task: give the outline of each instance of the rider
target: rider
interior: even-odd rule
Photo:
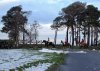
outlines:
[[[65,45],[69,44],[68,43],[67,39],[65,39]]]
[[[48,42],[50,42],[50,38],[48,36]]]
[[[84,39],[81,39],[83,40],[79,43],[84,43]]]

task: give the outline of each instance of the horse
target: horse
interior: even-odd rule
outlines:
[[[46,43],[45,44],[46,47],[51,46],[55,47],[55,44],[53,42],[49,42],[45,40],[44,39],[42,43]]]
[[[88,47],[87,43],[82,39],[83,40],[79,43],[81,48],[84,47],[86,47],[84,48]]]
[[[84,48],[88,47],[87,43],[83,42],[84,43],[80,43],[80,47],[86,47]]]
[[[64,43],[61,39],[61,41],[62,45],[65,46],[71,47],[71,44],[67,42]]]
[[[71,47],[71,44],[67,42],[65,42],[65,46]]]

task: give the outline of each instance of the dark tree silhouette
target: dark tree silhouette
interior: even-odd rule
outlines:
[[[53,24],[51,26],[52,29],[55,29],[55,32],[54,43],[56,46],[57,37],[57,33],[60,27],[61,27],[61,22],[62,18],[63,17],[59,16],[57,17],[53,20]]]
[[[60,18],[62,18],[62,21],[60,21],[60,27],[63,25],[67,27],[66,36],[66,40],[68,43],[68,37],[69,31],[68,31],[71,27],[71,31],[70,29],[72,36],[72,46],[74,46],[74,42],[75,40],[77,41],[76,45],[78,44],[79,46],[82,39],[82,35],[80,34],[83,34],[84,43],[86,43],[86,45],[90,46],[90,42],[92,46],[93,45],[97,45],[98,43],[98,37],[100,36],[98,36],[100,32],[100,12],[97,7],[96,7],[92,5],[87,5],[84,3],[78,1],[76,2],[75,2],[64,8],[62,8],[62,11],[60,15]],[[87,39],[87,43],[86,41]]]
[[[74,46],[74,28],[76,24],[75,19],[76,21],[77,14],[78,16],[80,12],[84,11],[85,7],[85,3],[79,2],[80,1],[76,2],[75,2],[71,4],[67,7],[63,8],[62,10],[65,15],[66,16],[68,16],[64,18],[66,19],[67,17],[67,23],[65,24],[68,24],[68,22],[70,26],[72,31],[72,46]]]
[[[91,32],[90,27],[92,30],[93,26],[95,30],[95,34],[94,35],[96,36],[95,39],[95,44],[97,45],[98,31],[98,29],[100,25],[99,25],[100,11],[97,9],[99,8],[97,8],[92,5],[88,5],[85,11],[85,15],[86,13],[85,18],[85,24],[87,24],[88,32],[88,38],[87,42],[89,46],[90,44],[90,33],[92,37],[91,36],[91,41],[93,45],[92,39],[93,40],[93,32]]]
[[[21,5],[13,7],[11,9],[7,11],[7,14],[2,17],[2,21],[4,24],[4,25],[1,31],[5,33],[8,33],[9,34],[9,38],[10,40],[14,40],[17,47],[19,43],[19,31],[23,31],[24,33],[25,29],[24,26],[28,19],[27,18],[27,14],[29,14],[29,12],[27,11],[22,11],[22,9]]]

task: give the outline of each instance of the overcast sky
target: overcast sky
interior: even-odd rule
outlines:
[[[57,16],[58,16],[59,11],[63,8],[76,1],[78,1],[78,0],[0,0],[0,19],[1,21],[1,17],[6,14],[6,13],[11,7],[19,5],[22,5],[23,10],[26,11],[32,11],[32,13],[29,17],[29,21],[27,22],[32,23],[33,23],[34,20],[37,20],[39,23],[40,24],[42,25],[42,29],[38,31],[40,32],[39,34],[39,38],[40,40],[47,39],[48,37],[52,40],[50,41],[53,41],[54,35],[54,30],[52,30],[51,31],[50,26],[52,23],[53,19]],[[80,0],[79,1],[84,2],[88,4],[92,4],[100,9],[100,0]],[[60,40],[64,40],[65,36],[65,31],[67,30],[62,30],[64,31],[59,31],[58,34],[58,43]],[[0,33],[0,39],[2,39],[7,38],[7,34]],[[0,29],[1,29],[3,25],[2,24],[0,21]]]

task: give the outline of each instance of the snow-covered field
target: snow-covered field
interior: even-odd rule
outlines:
[[[24,49],[1,49],[0,52],[0,71],[10,71],[10,69],[15,69],[13,70],[19,71],[17,69],[18,67],[22,67],[26,64],[33,62],[39,61],[40,60],[45,60],[49,58],[44,55],[47,53],[54,53],[54,52],[59,54],[60,53],[66,53],[64,54],[69,53],[87,53],[84,51],[70,51],[56,50],[47,49],[43,48],[42,50],[38,50]],[[51,63],[40,63],[36,66],[32,66],[27,68],[24,68],[24,71],[44,71],[53,64]]]
[[[9,71],[11,69],[16,69],[16,67],[23,66],[23,65],[34,61],[34,62],[38,60],[44,60],[47,58],[44,56],[45,55],[39,52],[34,50],[22,49],[10,49],[8,50],[0,50],[0,71],[4,71],[2,70],[7,71]],[[43,63],[45,64],[38,64],[40,65],[36,67],[32,66],[34,67],[32,67],[24,70],[29,71],[31,71],[29,70],[34,68],[35,69],[36,68],[37,70],[39,66],[39,69],[42,68],[44,68],[40,70],[43,71],[45,70],[43,69],[48,69],[46,68],[52,64],[48,63],[50,64]]]

